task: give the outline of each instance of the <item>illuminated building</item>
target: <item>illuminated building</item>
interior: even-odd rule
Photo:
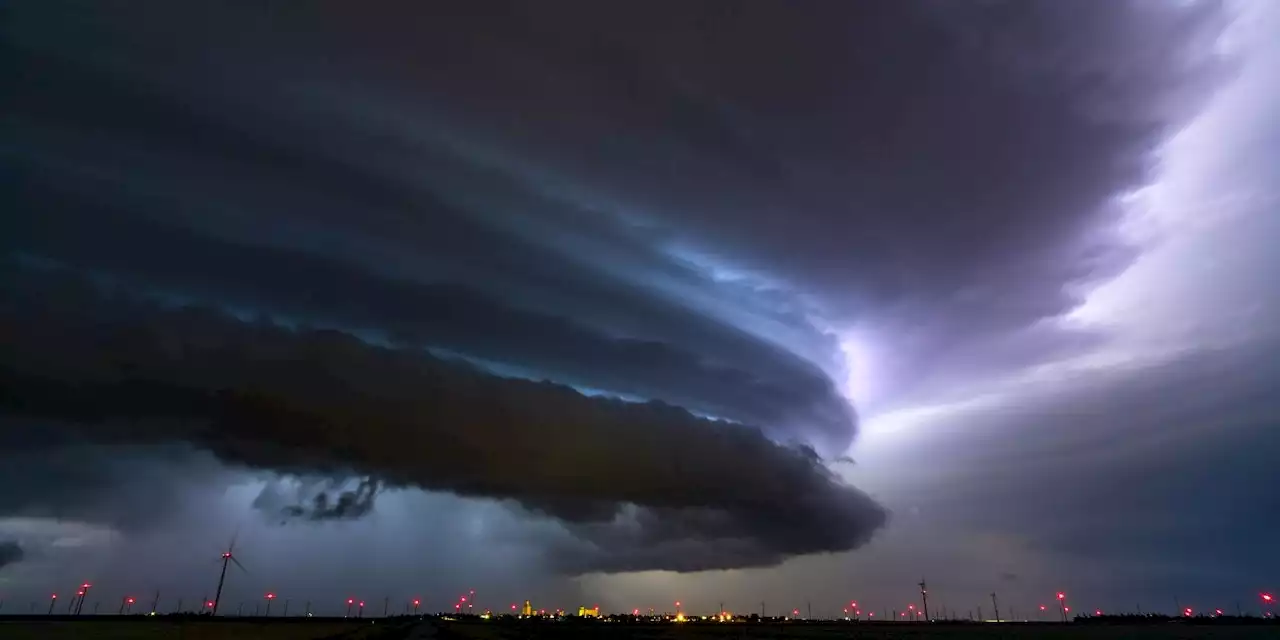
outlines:
[[[583,617],[599,617],[599,608],[597,604],[594,608],[587,608],[584,606],[580,606],[578,613],[578,616]]]
[[[534,611],[531,604],[531,600],[525,600],[522,610],[522,615],[526,616],[530,616],[534,615]]]

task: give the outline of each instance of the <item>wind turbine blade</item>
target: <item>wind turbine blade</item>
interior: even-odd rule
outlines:
[[[235,545],[237,541],[240,529],[238,524],[234,531],[228,548],[228,552],[233,552]]]
[[[231,556],[230,559],[239,569],[247,574],[249,573],[245,567],[233,556]]]

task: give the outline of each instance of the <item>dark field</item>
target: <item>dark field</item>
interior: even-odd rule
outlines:
[[[723,624],[656,624],[545,622],[530,623],[396,619],[353,621],[338,619],[202,619],[173,620],[141,618],[76,619],[16,618],[0,619],[0,640],[180,639],[185,640],[395,640],[531,640],[548,637],[557,640],[772,640],[915,639],[935,638],[948,639],[1091,638],[1112,639],[1280,639],[1280,626],[1273,624],[1154,623],[1142,624],[945,624],[867,623],[852,625],[727,623]]]
[[[263,620],[174,620],[141,617],[134,619],[60,619],[22,618],[0,619],[0,640],[122,640],[129,639],[150,640],[154,639],[209,640],[225,639],[244,640],[311,640],[330,639],[371,640],[382,637],[396,625],[387,623],[375,624],[342,620],[291,619]],[[391,637],[405,637],[402,632]]]
[[[894,623],[832,624],[762,624],[740,623],[716,624],[642,624],[608,623],[586,624],[561,623],[514,624],[466,622],[442,622],[439,629],[441,640],[530,640],[536,638],[554,638],[558,640],[771,640],[787,638],[802,640],[885,639],[918,639],[935,638],[960,640],[975,639],[1027,638],[1100,639],[1190,639],[1194,638],[1249,639],[1271,638],[1280,640],[1280,626],[1269,624],[1245,625],[1161,623],[1123,625],[1006,623],[1002,624],[928,624]]]

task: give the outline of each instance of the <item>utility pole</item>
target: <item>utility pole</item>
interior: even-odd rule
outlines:
[[[1001,621],[999,612],[998,607],[996,593],[992,592],[990,595],[993,603],[994,613],[997,622]]]
[[[927,601],[927,591],[925,579],[922,576],[922,580],[918,584],[922,600],[922,607],[926,622],[929,622],[929,611]]]
[[[766,617],[766,605],[764,601],[761,601],[760,606],[761,604],[761,614],[760,614],[762,619]]]

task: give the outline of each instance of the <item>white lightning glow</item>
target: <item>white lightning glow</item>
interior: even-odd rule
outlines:
[[[874,390],[871,377],[872,366],[870,353],[863,339],[853,336],[847,335],[842,337],[840,348],[844,357],[847,373],[843,386],[843,393],[855,403],[869,400]]]

